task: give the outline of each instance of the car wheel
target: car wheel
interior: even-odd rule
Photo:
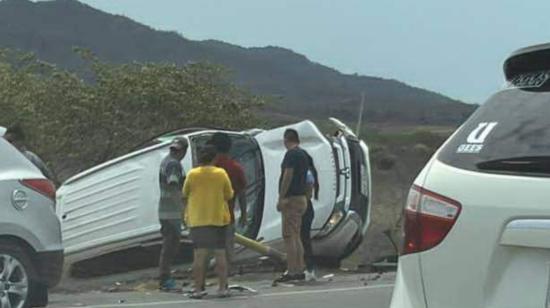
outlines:
[[[26,252],[20,247],[11,243],[0,241],[0,307],[24,308],[31,307],[31,300],[35,290],[36,272],[30,259]]]

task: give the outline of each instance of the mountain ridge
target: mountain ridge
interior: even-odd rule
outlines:
[[[2,0],[0,4],[0,45],[36,53],[40,59],[77,71],[84,65],[82,61],[72,50],[75,46],[89,49],[102,59],[113,63],[123,63],[132,61],[147,62],[171,62],[181,65],[191,62],[205,61],[223,65],[231,71],[236,82],[255,93],[273,98],[273,103],[266,107],[266,111],[281,112],[302,117],[314,118],[336,116],[349,121],[356,120],[361,91],[366,93],[365,120],[373,122],[383,122],[456,125],[462,122],[476,107],[432,91],[408,85],[397,80],[353,74],[344,74],[335,69],[313,61],[306,56],[286,48],[276,46],[254,47],[243,47],[218,40],[191,40],[174,31],[160,31],[124,16],[103,12],[76,0],[59,0],[36,2],[25,0]]]

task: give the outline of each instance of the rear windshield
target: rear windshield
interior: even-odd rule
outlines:
[[[496,173],[550,176],[550,93],[517,89],[507,89],[496,94],[475,112],[444,147],[440,153],[438,159],[443,162],[452,166],[469,170]]]

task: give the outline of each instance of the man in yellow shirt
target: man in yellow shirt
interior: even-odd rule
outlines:
[[[227,277],[226,242],[226,228],[231,222],[231,218],[228,205],[228,201],[232,199],[234,194],[229,177],[224,169],[218,168],[212,165],[217,154],[216,149],[208,144],[199,154],[199,167],[192,169],[188,174],[183,189],[183,195],[187,200],[185,220],[187,225],[190,229],[190,236],[194,245],[194,253],[193,274],[195,282],[195,291],[190,297],[195,298],[202,298],[206,293],[204,289],[206,270],[206,261],[209,251],[214,251],[216,260],[216,271],[219,278],[219,285],[218,296],[223,297],[229,296]]]

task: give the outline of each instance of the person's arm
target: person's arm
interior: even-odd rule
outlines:
[[[188,216],[188,209],[187,202],[191,193],[192,177],[191,173],[189,173],[184,179],[184,183],[183,185],[181,197],[182,197],[183,206],[181,218],[184,225],[189,225]]]
[[[248,217],[247,212],[247,203],[246,196],[247,190],[246,192],[247,183],[245,174],[243,169],[242,166],[239,166],[237,174],[237,181],[239,186],[238,190],[239,192],[237,196],[241,214],[240,217],[240,222],[239,222],[242,226],[246,225]]]
[[[290,188],[290,187],[294,172],[294,168],[285,168],[283,172],[283,173],[279,194],[279,198],[280,200],[286,198],[287,195]]]
[[[311,200],[313,193],[313,188],[315,181],[312,171],[309,168],[306,174],[306,198],[309,200]]]
[[[227,201],[231,200],[234,196],[234,192],[229,177],[225,171],[223,171],[223,177],[224,189],[223,194],[224,192],[224,200]]]
[[[280,182],[279,191],[279,200],[277,204],[277,210],[280,211],[282,210],[283,204],[286,200],[286,198],[290,189],[291,184],[294,173],[295,167],[297,164],[296,157],[294,153],[289,151],[284,157],[282,165],[283,169]]]
[[[309,167],[313,175],[314,181],[312,188],[312,195],[314,196],[315,200],[318,200],[319,198],[319,188],[320,190],[319,181],[318,172],[315,166],[313,159],[310,154],[306,152],[308,157],[309,165]]]
[[[189,198],[189,195],[191,191],[192,178],[191,173],[190,173],[185,179],[182,191],[182,196],[184,200]]]

